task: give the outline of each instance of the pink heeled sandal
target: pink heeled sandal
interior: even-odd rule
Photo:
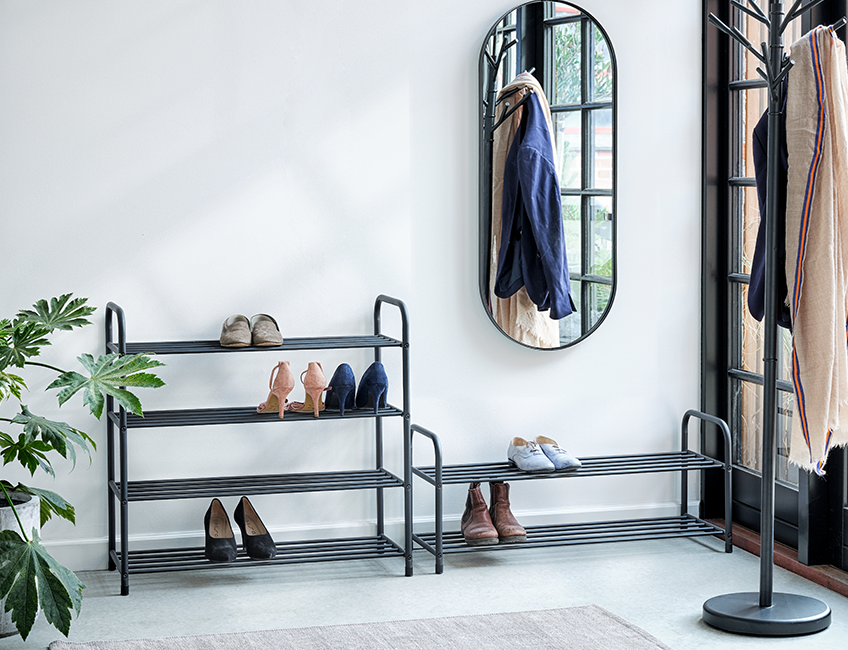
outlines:
[[[309,362],[308,367],[301,375],[301,381],[304,385],[306,394],[304,402],[292,402],[287,405],[286,409],[292,411],[307,411],[312,410],[316,418],[319,417],[319,411],[324,410],[325,406],[322,397],[323,392],[326,387],[326,379],[320,362]]]
[[[284,416],[284,412],[289,409],[289,404],[286,398],[294,387],[294,378],[291,372],[289,361],[281,361],[274,368],[271,373],[269,384],[270,391],[267,400],[261,403],[257,408],[257,413],[278,412],[281,420]]]

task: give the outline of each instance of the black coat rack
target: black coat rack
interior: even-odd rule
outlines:
[[[728,27],[711,13],[708,21],[749,50],[763,65],[756,70],[767,82],[769,91],[767,169],[766,191],[764,355],[764,384],[760,548],[760,592],[733,593],[711,598],[703,604],[703,620],[711,626],[727,631],[758,636],[796,636],[822,631],[831,624],[831,611],[828,605],[816,599],[800,595],[773,592],[774,514],[776,447],[775,443],[777,355],[777,315],[779,307],[776,303],[777,239],[776,227],[777,181],[780,149],[772,144],[778,142],[780,118],[784,94],[782,81],[794,64],[784,52],[783,34],[789,23],[825,0],[796,0],[786,15],[782,0],[770,0],[768,15],[752,0],[747,0],[750,8],[735,0],[730,0],[731,5],[767,26],[769,43],[762,43],[759,51],[736,27]],[[842,27],[844,20],[832,28]]]

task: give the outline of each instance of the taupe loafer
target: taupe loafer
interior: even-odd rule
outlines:
[[[251,339],[250,322],[246,316],[238,314],[231,316],[224,321],[220,337],[220,345],[223,347],[246,347],[251,345]]]
[[[266,314],[256,314],[250,318],[250,325],[252,332],[252,345],[257,346],[277,346],[283,344],[283,338],[279,330],[277,323],[274,318]]]

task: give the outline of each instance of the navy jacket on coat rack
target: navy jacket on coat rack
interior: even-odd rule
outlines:
[[[751,314],[758,321],[763,320],[765,307],[765,216],[768,137],[768,110],[762,116],[753,131],[753,155],[760,215],[761,219],[756,241],[750,276],[748,295],[748,307]],[[777,322],[782,328],[791,329],[791,318],[790,307],[786,304],[787,286],[785,271],[786,252],[785,239],[785,226],[788,160],[786,137],[785,101],[780,117],[779,139],[776,144],[779,148],[777,203],[775,212],[777,220],[776,232],[777,238],[777,270],[775,288],[778,309]],[[785,92],[787,87],[784,83]]]
[[[504,179],[501,242],[494,293],[502,299],[509,298],[525,285],[529,297],[540,310],[550,309],[550,318],[562,319],[576,310],[570,294],[570,283],[563,231],[561,198],[550,133],[539,98],[533,93],[524,105],[521,124],[508,153],[503,173]]]

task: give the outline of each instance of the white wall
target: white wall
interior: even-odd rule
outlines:
[[[60,336],[45,358],[71,368],[78,353],[102,350],[103,306],[111,299],[126,309],[129,340],[216,339],[226,315],[265,312],[276,315],[285,336],[368,333],[374,298],[382,292],[405,300],[411,319],[412,420],[440,434],[448,463],[502,460],[510,436],[550,435],[578,456],[668,450],[677,444],[679,419],[698,399],[699,261],[700,16],[698,3],[663,0],[581,2],[607,30],[618,56],[619,282],[611,313],[597,333],[573,348],[553,353],[528,350],[505,339],[489,322],[477,295],[477,58],[485,31],[512,3],[471,0],[320,2],[149,0],[144,2],[5,0],[0,6],[0,195],[3,224],[1,268],[7,278],[0,316],[8,317],[40,298],[71,291],[98,306],[93,328]],[[302,424],[131,431],[131,478],[306,471],[371,463],[370,429],[363,423]],[[77,526],[51,521],[42,533],[49,547],[76,570],[106,566],[105,425],[88,417],[77,401],[58,411],[37,393],[53,378],[37,369],[26,373],[34,393],[24,401],[91,433],[100,446],[91,463],[57,463],[57,479],[39,476],[31,482],[58,491],[78,508]],[[671,476],[514,484],[513,509],[521,522],[672,512],[677,493]],[[165,357],[167,389],[141,395],[147,408],[253,405],[265,398],[268,374],[280,355],[270,353],[221,358]],[[277,539],[361,530],[373,511],[371,495],[347,492],[254,498],[260,514]],[[201,544],[205,499],[132,505],[133,543]],[[328,371],[349,360],[358,376],[369,363],[367,351],[289,354],[297,372],[314,358]],[[455,519],[461,513],[465,490],[452,486],[446,493],[446,513]],[[428,516],[427,489],[416,482],[416,519]],[[386,434],[393,460],[399,449],[399,421],[389,421]],[[397,333],[395,312],[387,307],[384,318],[390,333]],[[396,522],[400,495],[392,493],[388,504]],[[400,402],[398,374],[389,388],[392,401]],[[397,353],[385,353],[390,370],[397,369]]]

